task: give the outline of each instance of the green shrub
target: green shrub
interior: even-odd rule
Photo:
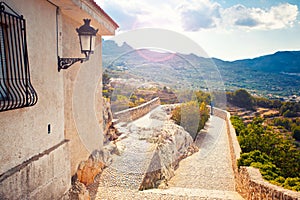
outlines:
[[[254,119],[252,123],[248,124],[240,133],[238,137],[242,151],[241,157],[238,161],[238,166],[251,166],[255,167],[259,169],[264,179],[268,180],[272,183],[285,187],[285,188],[299,191],[300,163],[300,149],[299,151],[292,140],[281,133],[274,131],[271,127],[262,125],[264,122],[260,119]],[[286,123],[286,121],[279,120],[278,123],[281,124],[282,122]],[[293,130],[298,126],[293,126]]]
[[[171,120],[172,118],[175,122],[175,123],[183,127],[192,137],[195,140],[198,133],[202,128],[204,128],[205,124],[209,117],[209,111],[204,102],[202,102],[199,106],[199,103],[195,101],[189,101],[191,102],[184,103],[179,106],[178,106],[172,111],[172,115]]]
[[[260,169],[260,172],[264,179],[269,180],[274,180],[278,178],[280,173],[280,169],[277,168],[276,165],[271,162],[263,163],[258,162],[254,162],[253,164],[252,162],[250,166]]]
[[[275,181],[277,184],[282,185],[284,184],[285,180],[285,178],[281,176],[280,176],[276,178]]]
[[[271,161],[270,157],[258,150],[256,150],[246,153],[242,153],[240,157],[240,159],[238,159],[238,166],[251,166],[252,163],[260,163],[264,164],[271,163]]]
[[[283,184],[283,185],[285,188],[297,191],[300,191],[300,178],[298,177],[294,178],[286,178],[284,183]]]
[[[241,118],[237,116],[231,116],[231,118],[230,119],[232,124],[236,131],[236,135],[239,136],[241,132],[241,131],[245,129],[245,126]]]

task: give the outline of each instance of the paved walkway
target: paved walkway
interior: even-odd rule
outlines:
[[[125,169],[130,171],[138,165],[142,166],[141,169],[146,165],[141,165],[142,162],[135,163],[138,156],[133,154],[130,148],[124,151],[124,153],[129,150],[129,154],[124,158],[118,158],[113,167],[103,172],[97,194],[92,198],[99,199],[167,199],[225,199],[238,200],[243,198],[239,194],[234,191],[234,177],[232,168],[227,135],[225,121],[217,117],[212,116],[207,124],[207,129],[200,134],[196,141],[197,145],[200,147],[200,151],[189,157],[181,161],[179,167],[175,172],[175,176],[169,181],[170,188],[164,190],[158,189],[146,190],[141,192],[137,190],[138,183],[141,178],[138,174],[134,180],[134,176],[112,172],[114,169],[121,170]],[[137,152],[152,152],[150,146],[146,145],[145,141],[140,140],[141,143],[132,143],[132,137],[136,137],[133,131],[124,144],[137,148]],[[148,115],[136,121],[131,131],[136,129],[136,126],[140,127],[144,125],[154,124],[146,120],[150,115]],[[150,158],[150,155],[144,154],[144,158]]]
[[[102,193],[96,194],[98,188],[107,188],[108,191],[114,188],[112,187],[122,188],[129,191],[138,191],[140,185],[142,181],[147,170],[154,153],[155,148],[155,144],[150,143],[143,139],[143,135],[147,135],[152,133],[154,128],[158,128],[164,125],[160,120],[152,119],[150,116],[153,112],[162,111],[160,106],[150,112],[146,115],[130,123],[118,124],[118,129],[122,134],[123,139],[117,142],[118,149],[120,155],[112,155],[113,161],[111,165],[102,172],[101,176],[96,179],[97,184],[95,184],[89,187],[92,192],[91,193],[92,198],[103,199]]]
[[[229,145],[226,129],[226,125],[224,120],[215,116],[211,116],[206,126],[207,129],[201,132],[197,138],[196,143],[200,148],[200,151],[185,159],[180,162],[179,167],[175,172],[175,176],[169,181],[170,188],[166,190],[152,190],[151,193],[172,194],[172,195],[179,194],[188,197],[195,197],[195,196],[208,199],[230,199],[234,200],[243,199],[239,194],[235,192],[235,184],[231,161]]]
[[[207,124],[207,132],[202,132],[197,139],[196,143],[200,147],[200,151],[189,157],[181,161],[179,167],[175,172],[175,175],[168,184],[172,187],[191,188],[198,188],[210,190],[215,190],[234,191],[234,184],[235,186],[234,177],[231,161],[230,153],[229,144],[226,131],[226,125],[224,120],[218,117],[212,116]]]

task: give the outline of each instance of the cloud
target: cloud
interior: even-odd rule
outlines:
[[[236,21],[235,20],[235,25],[241,26],[254,27],[258,25],[260,23],[254,19],[250,17],[247,18],[243,17],[245,18],[241,18]]]
[[[248,8],[242,5],[236,5],[226,9],[222,10],[222,26],[228,28],[232,28],[236,27],[251,29],[267,30],[287,28],[288,27],[292,27],[295,23],[297,18],[298,12],[298,7],[295,5],[293,5],[286,3],[275,6],[268,9],[254,8]]]
[[[297,23],[298,9],[297,5],[292,5],[288,3],[281,4],[265,9],[257,7],[248,7],[238,4],[228,8],[224,8],[213,0],[154,0],[150,1],[132,0],[95,0],[120,26],[120,30],[131,30],[137,28],[143,28],[147,27],[156,28],[164,28],[174,30],[194,32],[205,29],[219,29],[232,30],[236,29],[247,30],[267,30],[280,29],[292,27]]]
[[[181,16],[181,20],[182,24],[184,30],[189,31],[197,31],[201,29],[203,29],[212,28],[217,26],[217,22],[220,17],[220,5],[216,3],[214,3],[208,0],[200,0],[196,1],[187,1],[182,4],[178,9]]]
[[[136,23],[137,19],[137,15],[139,14],[140,10],[136,8],[135,8],[129,4],[122,4],[120,0],[120,2],[114,1],[97,0],[96,2],[104,9],[106,13],[107,13],[120,25],[120,29],[124,30],[128,30],[132,29],[133,25]]]

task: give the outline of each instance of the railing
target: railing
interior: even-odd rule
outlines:
[[[26,38],[26,31],[25,20],[23,16],[19,15],[11,8],[6,4],[4,2],[0,2],[0,112],[13,109],[31,106],[35,105],[37,101],[37,95],[31,83],[30,78],[28,56]]]

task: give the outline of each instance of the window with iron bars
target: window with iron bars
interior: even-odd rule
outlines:
[[[0,1],[0,72],[0,112],[3,111],[32,106],[36,104],[38,98],[36,92],[33,87],[30,80],[30,75],[28,58],[26,38],[26,33],[25,20],[22,15],[17,14],[14,10],[5,3]]]

